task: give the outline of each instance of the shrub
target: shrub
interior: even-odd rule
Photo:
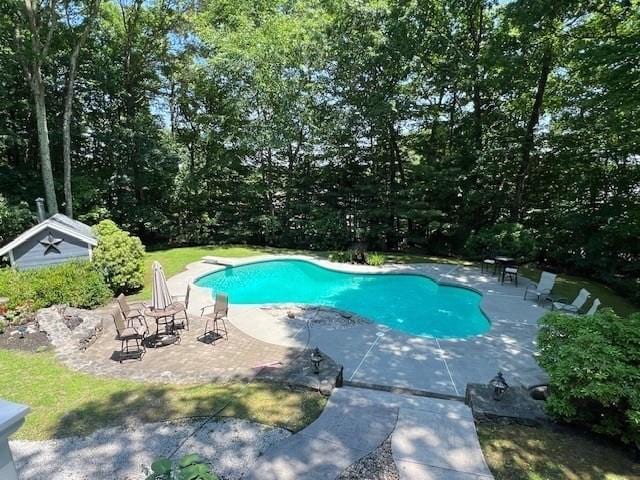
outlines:
[[[139,238],[131,235],[120,229],[112,220],[104,220],[92,228],[98,239],[98,244],[93,253],[93,261],[96,266],[103,274],[107,283],[115,293],[126,293],[140,289],[143,285],[144,277],[144,248]]]
[[[634,314],[627,318],[620,318],[611,310],[607,309],[592,316],[578,317],[556,313],[547,314],[543,319],[539,337],[540,356],[538,361],[550,376],[550,396],[547,403],[548,412],[559,419],[585,426],[599,433],[618,438],[624,442],[640,446],[640,314]]]
[[[338,251],[331,253],[329,256],[329,260],[333,262],[337,262],[346,263],[351,261],[351,252],[347,251]]]
[[[81,308],[92,308],[105,303],[112,295],[102,276],[90,262],[78,261],[37,269],[20,271],[7,268],[0,270],[0,296],[4,296],[9,298],[8,306],[12,313],[17,311],[23,314],[56,304],[66,304]]]
[[[473,258],[479,258],[491,254],[500,254],[514,257],[520,260],[531,260],[537,255],[535,239],[530,230],[517,223],[499,223],[489,227],[481,229],[477,232],[473,233],[469,236],[465,245],[466,252]]]
[[[380,266],[384,265],[385,261],[385,257],[381,254],[376,252],[372,252],[368,254],[366,260],[368,265],[375,266]]]
[[[154,461],[151,467],[151,474],[147,476],[146,480],[218,480],[217,476],[211,472],[209,466],[197,454],[187,454],[179,461],[174,464],[170,459],[161,457]]]

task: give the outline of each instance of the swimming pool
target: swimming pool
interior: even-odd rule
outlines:
[[[303,304],[329,306],[358,314],[372,321],[413,335],[440,338],[458,338],[481,334],[490,328],[490,323],[479,307],[481,295],[469,289],[440,285],[425,276],[410,274],[361,274],[334,271],[303,260],[282,259],[255,262],[224,269],[199,278],[195,285],[211,289],[215,293],[227,293],[232,304]]]

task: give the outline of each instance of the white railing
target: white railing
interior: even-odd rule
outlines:
[[[0,399],[0,479],[5,480],[18,480],[18,476],[8,442],[9,436],[19,429],[24,422],[25,417],[29,410],[28,406],[13,403]]]

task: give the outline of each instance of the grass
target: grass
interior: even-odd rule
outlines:
[[[24,426],[17,432],[16,438],[38,440],[76,435],[84,436],[100,428],[139,422],[148,423],[188,417],[208,416],[219,411],[218,415],[247,419],[296,431],[302,429],[317,417],[325,406],[326,399],[316,392],[297,390],[271,384],[257,383],[208,384],[195,386],[182,385],[146,384],[123,380],[100,378],[72,371],[61,364],[49,352],[33,354],[0,349],[0,398],[29,405],[31,409]]]
[[[266,254],[305,254],[323,258],[328,257],[328,252],[315,252],[299,250],[281,249],[269,247],[237,246],[209,246],[173,248],[146,252],[145,258],[145,288],[132,298],[139,300],[151,298],[151,265],[154,260],[158,260],[163,266],[167,277],[174,275],[185,269],[186,265],[199,260],[204,256],[210,255],[234,258],[240,258]],[[562,274],[558,276],[554,292],[572,301],[582,287],[587,288],[592,294],[592,299],[599,298],[602,302],[603,307],[611,307],[620,315],[625,316],[639,311],[640,308],[615,292],[604,284],[585,278]],[[466,265],[473,265],[475,263],[464,259],[434,256],[412,253],[395,253],[384,253],[386,261],[390,263],[438,263]],[[539,279],[540,271],[534,267],[526,266],[521,268],[522,275],[534,281]]]
[[[602,307],[611,307],[618,315],[625,316],[638,312],[640,308],[618,294],[608,286],[593,280],[576,276],[562,274],[557,277],[557,280],[552,293],[565,297],[571,302],[577,295],[581,288],[586,288],[592,295],[587,303],[586,309],[596,297],[602,301]],[[538,282],[540,275],[540,270],[531,266],[527,266],[520,269],[523,275],[532,280]]]
[[[609,443],[602,439],[573,432],[554,431],[544,428],[535,428],[517,425],[479,425],[478,429],[479,437],[487,462],[497,480],[640,480],[640,465],[634,462],[632,456],[620,447]]]

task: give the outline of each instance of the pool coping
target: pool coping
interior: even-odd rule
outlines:
[[[448,281],[444,281],[422,272],[405,272],[396,270],[405,266],[430,265],[426,263],[398,264],[385,265],[378,267],[367,265],[330,261],[302,255],[271,255],[265,256],[242,258],[242,260],[248,260],[232,264],[210,263],[215,267],[222,267],[210,271],[201,273],[190,281],[190,286],[212,292],[211,288],[197,285],[198,280],[226,269],[240,267],[255,264],[290,260],[301,261],[313,264],[321,268],[338,273],[366,275],[392,275],[415,276],[429,279],[439,286],[462,289],[472,291],[480,296],[478,307],[490,327],[483,332],[462,337],[440,337],[424,335],[415,335],[375,321],[360,313],[349,310],[321,304],[290,302],[239,304],[246,307],[267,308],[301,306],[313,308],[322,308],[334,311],[338,313],[344,312],[363,319],[369,323],[392,329],[407,336],[445,340],[462,340],[485,335],[493,329],[493,323],[482,304],[485,298],[484,292],[476,288]],[[334,268],[336,265],[356,268],[351,270]],[[377,269],[372,271],[359,271],[357,267],[364,267],[368,269]],[[208,263],[205,259],[204,263]]]

